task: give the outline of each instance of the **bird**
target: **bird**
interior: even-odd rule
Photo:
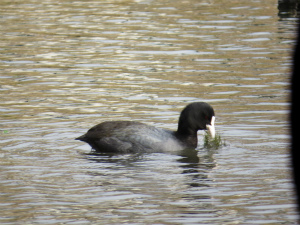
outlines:
[[[177,131],[173,131],[148,125],[140,122],[132,121],[106,121],[92,127],[83,135],[75,139],[87,143],[97,152],[128,153],[154,153],[183,150],[188,149],[195,149],[198,143],[197,132],[199,130],[207,130],[213,139],[215,136],[215,113],[213,108],[207,102],[195,102],[187,105],[182,111],[179,118]]]

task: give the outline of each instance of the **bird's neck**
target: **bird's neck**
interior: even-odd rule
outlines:
[[[186,133],[182,133],[178,131],[176,131],[175,134],[176,138],[180,140],[183,144],[184,145],[186,145],[186,147],[191,148],[196,148],[198,143],[197,132],[193,132],[192,134]]]

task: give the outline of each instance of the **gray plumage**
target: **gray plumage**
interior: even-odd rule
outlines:
[[[198,102],[196,103],[191,103],[182,111],[179,119],[177,131],[172,131],[144,124],[139,122],[127,121],[113,121],[101,123],[93,127],[85,134],[75,139],[88,143],[93,149],[99,152],[118,152],[122,153],[143,152],[155,152],[176,151],[188,148],[197,148],[197,131],[205,129],[211,125],[212,117],[214,117],[214,110],[209,104],[202,102]]]

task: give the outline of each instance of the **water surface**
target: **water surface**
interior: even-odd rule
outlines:
[[[0,50],[1,134],[0,165],[0,224],[218,224],[296,224],[297,218],[293,188],[290,172],[288,111],[289,74],[297,20],[291,12],[279,11],[277,1],[167,1],[148,0],[84,1],[48,1],[23,0],[17,2],[1,1]],[[134,120],[169,129],[176,129],[179,113],[184,106],[194,101],[206,101],[215,108],[217,130],[227,145],[216,150],[203,148],[203,133],[199,131],[199,145],[196,151],[167,154],[131,154],[127,155],[91,154],[89,145],[73,140],[97,123],[108,120]]]

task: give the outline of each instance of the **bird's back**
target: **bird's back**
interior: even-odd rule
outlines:
[[[154,152],[175,151],[184,149],[184,147],[176,137],[175,138],[174,132],[137,122],[127,121],[113,121],[109,122],[105,122],[97,125],[93,127],[84,135],[76,139],[84,141],[90,144],[96,151],[102,152],[120,152],[124,153],[135,152]]]

